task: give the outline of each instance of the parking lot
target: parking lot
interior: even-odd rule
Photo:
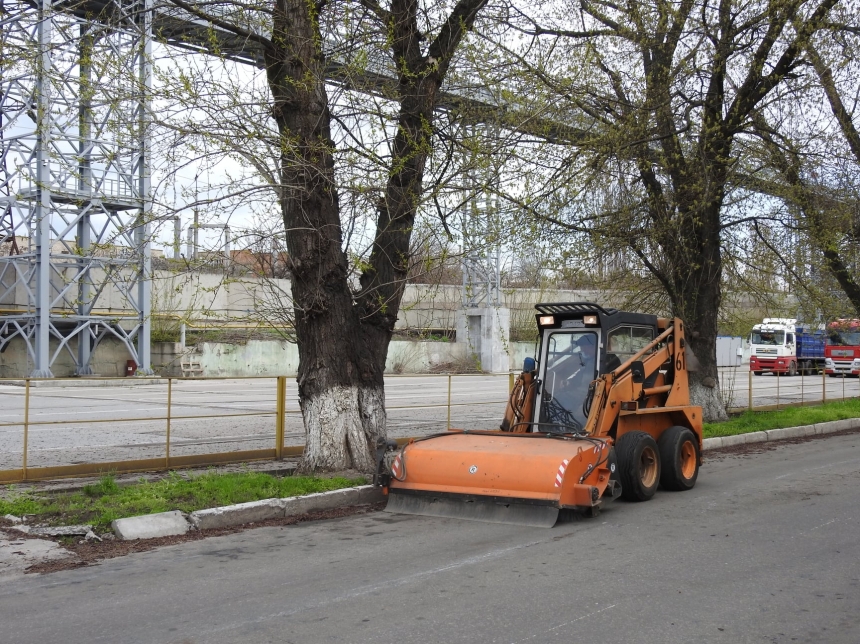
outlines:
[[[168,389],[167,383],[118,386],[63,386],[63,380],[29,387],[27,454],[28,468],[164,457],[167,443]],[[173,380],[170,389],[170,455],[177,456],[272,448],[275,442],[276,379],[272,378]],[[388,434],[395,438],[423,435],[444,430],[450,426],[472,429],[498,428],[507,398],[509,379],[506,374],[494,375],[437,375],[393,376],[386,378],[386,399],[389,417]],[[796,404],[860,396],[860,380],[811,376],[789,378],[767,375],[751,378],[745,368],[721,369],[721,387],[725,401],[733,408],[748,408],[751,388],[754,407]],[[23,453],[26,390],[21,384],[0,383],[0,401],[3,411],[0,432],[0,469],[21,468]],[[305,442],[294,379],[288,379],[284,445],[299,446]]]
[[[138,386],[63,386],[51,382],[51,386],[31,386],[29,396],[27,463],[31,467],[155,458],[166,454],[167,384],[142,384]],[[173,380],[170,395],[170,456],[272,448],[275,442],[276,380],[272,378],[218,380]],[[448,425],[449,376],[404,376],[386,378],[389,435],[396,438],[421,435],[445,430]],[[508,376],[454,376],[450,378],[451,424],[456,426],[474,429],[498,427],[507,397]],[[0,469],[21,468],[24,432],[25,388],[18,385],[0,384],[4,427],[0,427]],[[284,443],[287,447],[305,444],[294,379],[287,380],[287,408]]]

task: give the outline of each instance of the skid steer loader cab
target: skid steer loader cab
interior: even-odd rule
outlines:
[[[528,431],[560,433],[583,431],[588,415],[588,396],[590,383],[600,376],[613,371],[638,351],[652,342],[657,333],[657,316],[619,311],[585,303],[566,304],[538,304],[536,318],[541,332],[537,366],[537,393],[536,414],[533,427]]]
[[[600,338],[598,334],[592,331],[565,329],[546,329],[542,341],[543,353],[540,358],[540,365],[546,365],[538,392],[537,408],[538,416],[535,431],[555,433],[581,432],[585,424],[587,414],[584,409],[590,383],[597,377]]]
[[[622,495],[628,500],[645,501],[652,497],[660,483],[665,489],[688,490],[694,486],[701,461],[702,430],[701,408],[690,405],[687,367],[696,363],[685,341],[682,321],[600,307],[591,303],[537,304],[539,336],[537,362],[528,358],[510,394],[500,430],[465,431],[456,429],[412,440],[401,449],[387,445],[379,447],[377,479],[390,495],[386,511],[551,527],[563,510],[596,515],[604,502]]]

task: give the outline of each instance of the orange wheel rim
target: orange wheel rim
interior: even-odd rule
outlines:
[[[656,484],[658,476],[658,458],[653,448],[649,447],[644,448],[640,457],[640,462],[641,482],[644,487],[649,488]]]
[[[682,474],[685,479],[691,479],[695,473],[697,464],[696,451],[695,447],[692,442],[688,440],[682,444],[680,457],[681,463],[681,470]]]

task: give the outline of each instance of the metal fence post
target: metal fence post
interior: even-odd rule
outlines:
[[[515,383],[515,376],[513,372],[509,372],[509,392],[513,391],[513,390]]]
[[[751,412],[753,409],[753,374],[752,370],[748,370],[748,407]]]
[[[169,469],[170,457],[170,446],[171,424],[172,396],[172,378],[168,377],[167,400],[166,423],[166,442],[165,463],[165,467]]]
[[[23,439],[22,472],[22,477],[25,481],[27,478],[27,466],[28,442],[29,420],[29,410],[30,388],[30,380],[29,378],[25,380],[24,430]]]
[[[826,372],[823,370],[821,371],[822,377],[822,403],[826,403],[826,392],[827,376]]]
[[[451,423],[451,396],[452,382],[452,378],[451,374],[448,374],[448,380],[447,403],[447,425],[446,429],[450,431]]]
[[[776,409],[779,410],[780,400],[780,377],[781,373],[780,372],[776,372],[775,374],[777,378],[777,396]]]
[[[843,371],[842,378],[842,399],[843,403],[845,399],[845,384],[846,376],[844,372]]]
[[[801,407],[805,406],[804,405],[804,372],[802,369],[800,373],[801,387]]]
[[[286,376],[278,376],[276,383],[276,417],[275,456],[279,461],[282,457],[285,428],[286,398]]]

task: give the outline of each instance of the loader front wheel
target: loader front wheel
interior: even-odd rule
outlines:
[[[616,443],[616,453],[618,460],[618,468],[622,489],[622,497],[627,500],[640,502],[650,500],[656,491],[660,478],[660,459],[657,445],[653,438],[645,432],[639,431],[633,431],[622,435]]]
[[[661,478],[661,483],[664,489],[678,491],[685,491],[694,487],[699,469],[699,453],[698,444],[692,431],[687,428],[679,426],[673,426],[666,430],[659,439],[658,444],[662,467]]]

